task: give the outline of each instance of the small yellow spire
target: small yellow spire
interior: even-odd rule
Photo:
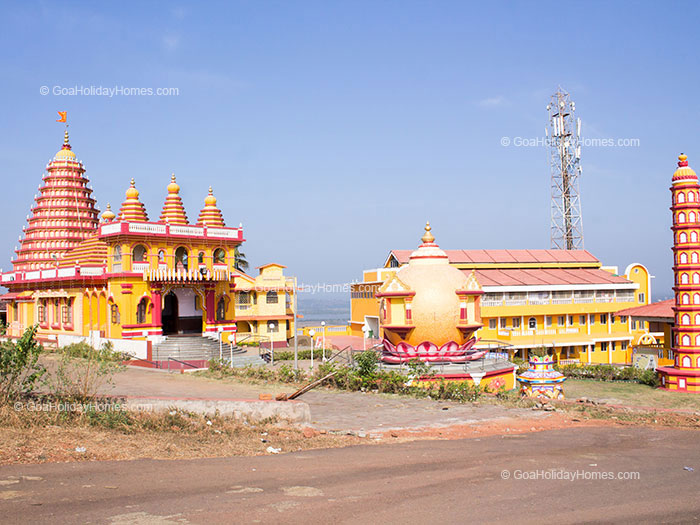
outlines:
[[[110,222],[116,217],[115,213],[111,210],[111,205],[108,203],[106,207],[106,210],[102,213],[102,217],[105,222]]]
[[[69,146],[69,134],[67,126],[64,133],[64,146]]]
[[[426,232],[421,239],[424,244],[433,243],[435,239],[433,235],[430,233],[432,228],[431,227],[429,222],[430,221],[426,222],[425,231]]]

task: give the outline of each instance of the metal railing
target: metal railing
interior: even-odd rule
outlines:
[[[167,361],[168,365],[167,367],[169,374],[171,371],[170,362],[173,361],[181,364],[195,369],[200,368],[195,365],[193,365],[184,361],[179,360],[168,356]]]

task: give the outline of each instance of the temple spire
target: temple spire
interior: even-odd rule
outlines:
[[[205,206],[200,212],[197,225],[205,225],[213,227],[224,227],[225,225],[221,211],[217,206],[217,199],[214,197],[212,188],[210,185],[207,197],[205,199]]]
[[[169,223],[175,225],[187,225],[188,221],[186,213],[181,199],[179,195],[180,186],[177,184],[175,175],[172,174],[170,183],[167,187],[168,193],[165,200],[159,222]]]
[[[148,218],[145,207],[139,200],[139,193],[135,186],[135,182],[133,177],[130,182],[130,186],[126,192],[126,199],[120,208],[119,219],[123,221],[136,222],[148,222]]]

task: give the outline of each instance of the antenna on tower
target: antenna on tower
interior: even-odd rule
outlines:
[[[571,250],[584,248],[583,230],[579,186],[579,180],[582,170],[580,165],[581,151],[581,121],[575,117],[575,105],[568,93],[559,87],[547,106],[549,122],[548,144],[550,149],[551,187],[551,248]]]

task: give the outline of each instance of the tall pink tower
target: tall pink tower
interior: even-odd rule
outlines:
[[[687,155],[681,154],[678,158],[678,167],[673,175],[671,188],[674,244],[673,245],[674,262],[675,324],[673,331],[673,347],[675,358],[674,367],[661,367],[657,369],[662,382],[662,387],[671,390],[690,392],[700,392],[700,187],[696,173],[688,166]]]
[[[40,187],[25,230],[25,236],[21,241],[20,248],[16,250],[17,257],[12,262],[15,271],[28,271],[56,267],[65,254],[87,238],[95,234],[98,226],[98,215],[91,189],[87,187],[88,179],[84,176],[85,170],[82,162],[78,161],[69,142],[68,130],[66,129],[62,148],[56,154],[47,166],[47,173],[43,177],[44,185]]]

